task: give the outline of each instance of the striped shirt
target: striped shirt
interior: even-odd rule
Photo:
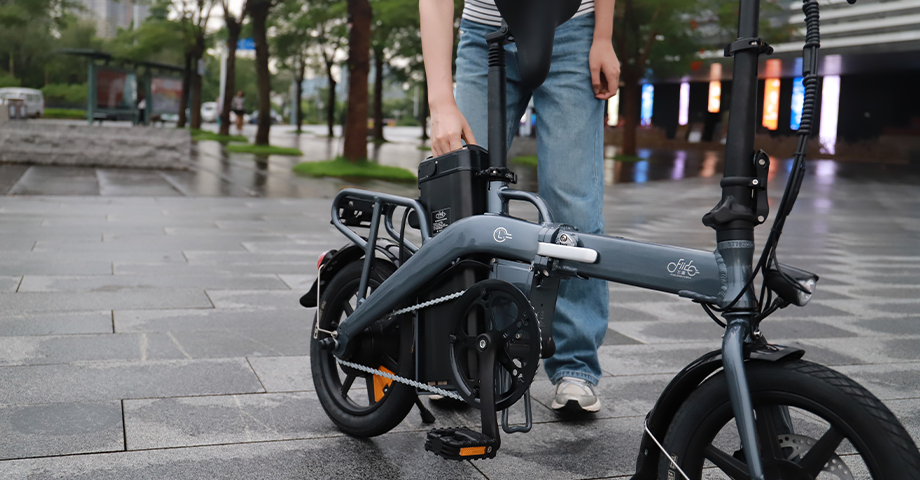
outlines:
[[[497,8],[493,0],[466,0],[462,14],[462,18],[479,23],[496,26],[501,26],[501,17]],[[594,0],[582,0],[581,5],[573,17],[576,17],[590,13],[594,11]]]

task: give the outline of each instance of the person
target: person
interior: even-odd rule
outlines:
[[[141,95],[139,99],[137,107],[138,113],[136,121],[136,125],[146,125],[145,120],[146,100],[145,96]]]
[[[508,148],[515,128],[532,96],[535,109],[540,112],[536,119],[539,192],[554,214],[555,221],[573,225],[583,232],[603,235],[603,117],[605,100],[615,95],[619,81],[619,63],[612,45],[614,0],[582,0],[577,14],[556,29],[550,72],[545,82],[532,92],[520,83],[516,45],[506,45]],[[434,155],[441,155],[487,138],[487,96],[488,48],[485,37],[501,25],[501,18],[493,0],[466,0],[462,14],[456,64],[456,98],[453,92],[451,64],[454,0],[420,0],[421,37],[428,84],[431,119],[431,146]],[[556,350],[554,356],[544,361],[545,370],[556,388],[551,407],[556,410],[597,413],[601,405],[595,389],[602,374],[597,349],[602,344],[608,325],[608,289],[605,281],[572,278],[561,282],[553,328]]]
[[[234,98],[231,99],[231,110],[235,115],[237,132],[241,134],[243,127],[244,116],[245,110],[245,98],[244,93],[241,89]]]

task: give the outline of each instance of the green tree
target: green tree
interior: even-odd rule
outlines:
[[[389,69],[390,60],[399,53],[400,45],[399,40],[406,37],[399,34],[418,35],[419,31],[419,19],[418,2],[411,0],[378,0],[372,3],[374,17],[372,37],[372,48],[375,74],[373,100],[373,118],[374,122],[373,137],[375,141],[384,141],[383,132],[383,100],[384,72]]]
[[[229,10],[229,0],[220,0],[227,32],[226,48],[227,48],[225,91],[220,93],[222,100],[220,122],[220,135],[229,135],[230,127],[230,114],[232,98],[236,92],[236,55],[237,45],[246,15],[247,11],[246,1],[243,2],[242,12],[239,19]]]
[[[367,159],[368,78],[370,65],[369,52],[371,45],[371,25],[373,14],[369,0],[347,0],[350,24],[348,65],[349,73],[349,84],[348,107],[345,127],[343,156],[351,162]]]
[[[45,65],[56,43],[56,36],[69,23],[77,20],[71,12],[78,8],[78,4],[71,0],[0,0],[0,63],[6,66],[9,77],[16,79],[24,86],[37,87],[45,83]]]
[[[258,126],[255,142],[258,145],[268,145],[271,122],[271,105],[270,101],[271,85],[271,78],[269,68],[269,47],[267,35],[268,20],[271,9],[277,5],[282,0],[247,0],[247,11],[251,19],[256,57],[256,69],[258,84],[258,99],[259,103]]]
[[[173,0],[173,8],[183,27],[185,52],[185,76],[183,82],[183,98],[182,105],[187,104],[189,88],[191,93],[191,104],[190,109],[191,119],[190,126],[194,129],[199,129],[201,125],[201,110],[202,98],[201,94],[202,78],[199,72],[198,64],[203,57],[206,47],[206,28],[212,11],[215,4],[215,0]],[[178,127],[185,127],[185,110],[180,108]]]

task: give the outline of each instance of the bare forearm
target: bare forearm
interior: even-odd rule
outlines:
[[[446,102],[455,103],[452,88],[452,70],[451,66],[453,45],[453,25],[454,5],[453,0],[420,0],[419,5],[423,56],[429,91],[429,103],[433,106]]]
[[[615,7],[615,0],[595,0],[594,4],[595,8],[595,24],[593,36],[594,41],[602,40],[611,41],[612,39],[614,11]]]

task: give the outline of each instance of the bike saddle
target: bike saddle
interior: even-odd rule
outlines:
[[[576,13],[582,0],[495,0],[495,4],[509,28],[517,46],[521,80],[525,87],[532,90],[538,88],[545,80],[549,72],[555,31],[556,27],[568,20]]]

